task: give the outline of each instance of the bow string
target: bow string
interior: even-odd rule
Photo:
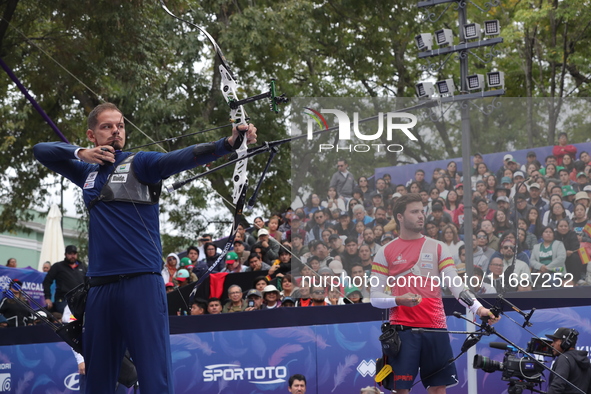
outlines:
[[[164,0],[160,0],[161,7],[172,17],[197,29],[205,35],[212,45],[220,62],[219,71],[221,78],[221,91],[223,96],[230,108],[230,120],[239,132],[240,136],[235,145],[236,162],[232,179],[234,186],[232,197],[235,208],[232,230],[224,247],[221,254],[196,283],[190,297],[194,297],[201,282],[223,261],[233,245],[243,211],[246,198],[246,191],[248,186],[247,171],[248,156],[246,132],[248,128],[249,117],[242,105],[268,98],[271,110],[278,114],[278,105],[289,101],[284,95],[276,96],[275,80],[270,81],[269,91],[255,96],[240,100],[237,93],[238,85],[229,65],[220,47],[212,36],[203,28],[174,14],[166,7]],[[170,192],[179,188],[194,179],[189,179],[185,181],[175,183],[166,189]],[[256,190],[258,190],[271,161],[276,154],[272,154],[257,186]],[[241,130],[240,126],[244,126]]]

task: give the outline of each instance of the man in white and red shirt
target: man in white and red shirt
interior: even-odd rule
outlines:
[[[453,356],[448,334],[433,332],[414,333],[411,328],[447,329],[446,318],[441,296],[441,284],[448,286],[454,295],[465,306],[469,306],[459,298],[462,291],[467,290],[457,272],[449,250],[443,243],[422,235],[425,219],[420,194],[408,194],[398,199],[393,210],[393,215],[399,227],[400,236],[382,247],[375,256],[372,268],[371,289],[371,302],[373,306],[390,310],[390,324],[398,331],[402,344],[400,351],[396,357],[388,360],[393,369],[394,388],[398,394],[407,394],[412,386],[420,368],[422,382],[429,394],[442,394],[446,392],[446,387],[457,383],[457,375],[455,365],[448,362]],[[492,322],[497,320],[493,314],[468,293],[471,303],[470,310],[478,316],[489,316]]]

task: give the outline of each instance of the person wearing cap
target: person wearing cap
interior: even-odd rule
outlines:
[[[588,356],[588,352],[584,350],[576,350],[576,346],[579,334],[574,328],[560,327],[551,334],[546,334],[546,337],[552,340],[553,353],[556,358],[551,368],[558,375],[552,374],[549,375],[549,380],[547,394],[570,394],[579,392],[562,379],[565,379],[583,392],[587,393],[591,387],[591,365]]]
[[[515,188],[518,184],[523,183],[525,179],[525,173],[519,170],[520,171],[515,171],[513,175],[513,184],[514,184],[513,188]]]
[[[264,304],[263,309],[272,309],[277,308],[281,306],[280,293],[276,286],[272,285],[267,285],[262,292],[263,304]]]
[[[28,298],[24,297],[19,289],[23,284],[19,279],[13,279],[14,283],[18,286],[12,285],[10,289],[15,297],[11,298],[5,296],[0,302],[0,316],[4,316],[6,318],[8,327],[23,327],[34,320],[34,316],[30,311],[29,307],[22,305],[22,303],[29,305]]]
[[[500,185],[496,187],[493,195],[492,196],[492,200],[496,202],[498,198],[498,197],[503,196],[509,197],[510,190],[501,185]]]
[[[191,275],[187,269],[183,268],[182,268],[178,270],[174,279],[178,284],[178,287],[181,288],[186,286],[193,282],[191,280]]]
[[[329,251],[330,256],[334,258],[339,255],[343,253],[345,251],[345,247],[343,243],[343,239],[340,236],[336,234],[332,234],[329,238],[330,252]]]
[[[229,313],[240,312],[245,310],[247,306],[247,301],[243,299],[243,291],[239,285],[234,284],[229,287],[227,291],[228,291],[228,298],[229,298],[228,302],[224,305],[222,309],[222,313]]]
[[[176,288],[175,283],[171,281],[166,283],[165,282],[165,286],[166,292],[167,294],[173,292]]]
[[[244,241],[240,240],[234,240],[234,245],[233,252],[236,253],[241,264],[245,265],[250,254],[250,251],[246,250],[246,245]]]
[[[587,173],[586,173],[582,171],[576,175],[576,180],[577,190],[582,191],[584,190],[585,186],[589,185],[589,179]]]
[[[295,307],[296,305],[296,301],[294,298],[290,297],[285,297],[281,300],[281,304],[280,307]]]
[[[358,304],[363,303],[363,297],[361,292],[357,287],[353,286],[348,288],[345,291],[345,296],[343,299],[343,303],[346,304]]]
[[[188,281],[187,279],[187,284],[196,282],[198,279],[197,275],[193,272],[193,271],[195,267],[192,261],[187,257],[185,257],[180,260],[179,267],[179,269],[185,269],[189,274]],[[173,281],[177,280],[176,279],[176,274],[173,278]]]
[[[324,242],[320,241],[316,241],[309,244],[310,250],[312,255],[318,258],[321,267],[327,267],[329,263],[334,259],[330,255],[328,246]]]
[[[356,234],[355,229],[355,225],[352,221],[347,211],[341,211],[339,217],[338,223],[336,224],[336,228],[338,235],[347,237]]]
[[[513,185],[512,180],[510,177],[504,176],[501,178],[501,182],[500,182],[502,187],[508,190],[511,190]]]
[[[291,248],[288,246],[283,246],[282,244],[279,254],[278,259],[274,260],[269,270],[267,277],[269,281],[276,277],[280,278],[287,274],[291,271],[292,264],[291,263]]]
[[[564,155],[569,154],[572,158],[576,157],[577,149],[574,145],[569,145],[568,142],[567,132],[560,132],[558,139],[558,145],[553,147],[552,154],[556,159],[558,165],[562,165]]]
[[[496,200],[496,202],[497,210],[501,209],[503,210],[510,211],[510,201],[508,197],[506,196],[499,196]]]
[[[515,202],[515,206],[514,210],[510,211],[509,215],[509,219],[515,224],[519,218],[527,218],[527,214],[533,206],[527,202],[527,198],[525,194],[517,193],[514,198]]]
[[[393,233],[391,232],[386,232],[382,237],[380,242],[381,246],[383,246],[387,244],[389,242],[395,239],[395,237]]]
[[[170,253],[167,257],[163,268],[161,272],[162,277],[165,284],[172,281],[172,278],[174,278],[178,269],[180,268],[180,259],[176,253]],[[191,261],[188,258],[186,259]]]
[[[227,253],[226,258],[226,262],[225,267],[220,272],[232,273],[236,273],[245,272],[247,268],[246,266],[242,265],[237,253],[233,251]]]
[[[432,203],[432,211],[430,215],[428,215],[426,221],[434,223],[439,229],[443,223],[448,224],[452,223],[452,219],[450,215],[446,212],[444,212],[443,206],[438,203]]]
[[[48,310],[62,314],[67,303],[65,296],[68,292],[84,282],[88,268],[86,263],[78,261],[78,252],[76,246],[72,245],[68,245],[65,250],[65,258],[63,261],[53,264],[43,281],[43,289]],[[51,302],[51,286],[55,281],[55,302]]]
[[[494,175],[498,178],[496,179],[501,179],[504,175],[505,174],[505,170],[509,170],[513,173],[521,166],[516,162],[511,154],[505,154],[503,158],[503,165]]]
[[[262,294],[259,290],[255,289],[250,289],[246,294],[246,307],[244,311],[260,310],[264,308],[263,302],[263,298]]]
[[[521,166],[520,170],[525,173],[528,173],[527,169],[529,165],[534,164],[538,169],[542,167],[541,163],[537,160],[537,156],[536,152],[532,151],[528,151],[527,154],[526,158],[526,162],[525,164]]]
[[[482,154],[479,152],[477,152],[473,155],[472,160],[472,165],[471,176],[475,175],[478,173],[477,169],[479,164],[484,162],[483,159]]]
[[[575,196],[576,196],[576,192],[573,187],[574,186],[568,185],[564,186],[561,186],[562,192],[562,196],[564,201],[570,204],[569,208],[566,209],[568,209],[570,213],[572,213],[574,209],[574,204],[573,204]]]
[[[541,188],[539,183],[535,182],[529,186],[529,190],[530,198],[527,200],[529,204],[537,208],[540,212],[547,209],[549,201],[541,197]]]
[[[298,233],[303,240],[306,236],[306,231],[301,228],[301,218],[295,213],[287,217],[287,221],[291,227],[284,232],[284,239],[291,240],[294,234]]]

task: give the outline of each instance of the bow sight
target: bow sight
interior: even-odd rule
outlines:
[[[275,79],[271,79],[269,86],[269,91],[253,96],[240,100],[236,100],[230,99],[228,103],[231,109],[237,109],[239,106],[267,98],[269,99],[270,110],[278,114],[278,106],[281,104],[286,104],[289,102],[289,98],[285,97],[285,94],[282,94],[278,97],[276,91]],[[227,88],[225,85],[223,89]]]

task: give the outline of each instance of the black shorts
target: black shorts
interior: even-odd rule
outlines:
[[[420,377],[425,388],[440,386],[453,386],[458,383],[456,368],[454,363],[448,361],[453,358],[453,354],[449,338],[449,334],[433,332],[414,333],[410,330],[399,331],[401,342],[401,350],[395,359],[390,359],[389,363],[393,369],[394,389],[410,389],[420,371]]]

